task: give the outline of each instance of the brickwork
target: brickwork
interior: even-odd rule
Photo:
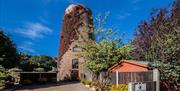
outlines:
[[[90,75],[82,64],[83,64],[84,61],[83,58],[78,58],[77,54],[80,52],[74,52],[73,49],[75,47],[77,47],[83,43],[83,40],[88,40],[90,37],[90,31],[92,31],[91,25],[92,27],[91,11],[83,6],[84,5],[78,5],[72,4],[74,5],[71,5],[66,9],[65,14],[63,19],[63,23],[60,40],[60,45],[58,59],[59,64],[58,67],[58,80],[72,80],[72,72],[73,70],[77,70],[78,74],[77,79],[79,79],[81,75],[81,74],[85,74],[89,75],[87,77]],[[72,69],[72,60],[74,59],[78,59],[79,68],[77,69]]]

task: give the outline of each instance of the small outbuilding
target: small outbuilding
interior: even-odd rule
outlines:
[[[107,70],[111,71],[126,72],[136,72],[139,71],[137,72],[144,71],[148,71],[149,70],[148,63],[149,62],[142,61],[128,60],[121,60],[120,62],[114,65]]]

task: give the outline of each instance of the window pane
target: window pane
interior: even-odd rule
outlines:
[[[73,59],[72,62],[72,69],[78,69],[78,59]]]
[[[81,51],[79,47],[73,47],[73,52],[77,52]]]

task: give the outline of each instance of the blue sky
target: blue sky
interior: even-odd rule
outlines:
[[[59,41],[62,24],[62,20],[64,13],[65,8],[69,5],[73,3],[80,3],[91,9],[93,13],[93,17],[96,17],[98,13],[102,13],[110,12],[109,18],[107,20],[107,26],[114,26],[114,27],[122,32],[126,32],[126,34],[123,39],[124,44],[125,43],[131,39],[133,38],[133,34],[138,24],[139,23],[144,20],[148,19],[151,9],[154,8],[171,7],[172,4],[174,0],[0,0],[0,27],[4,29],[4,30],[12,39],[15,43],[19,51],[31,54],[38,55],[44,55],[57,56],[58,54]]]

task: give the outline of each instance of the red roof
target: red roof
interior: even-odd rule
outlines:
[[[121,60],[120,62],[114,65],[108,69],[110,71],[119,66],[123,63],[126,63],[138,66],[145,68],[149,69],[148,68],[148,64],[149,63],[140,61],[132,60]]]

